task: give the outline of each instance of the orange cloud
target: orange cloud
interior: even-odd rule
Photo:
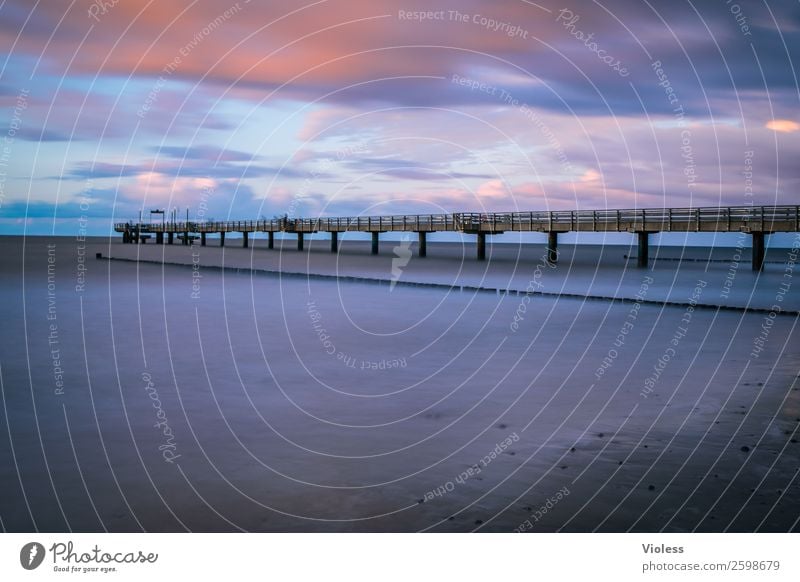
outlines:
[[[800,125],[796,122],[790,120],[780,119],[773,119],[766,123],[766,128],[770,129],[777,132],[786,133],[791,133],[800,130]]]

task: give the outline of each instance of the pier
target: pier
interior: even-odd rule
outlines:
[[[779,232],[800,232],[800,206],[742,206],[738,207],[716,207],[514,212],[302,218],[286,217],[253,221],[130,223],[115,223],[114,230],[122,234],[124,243],[145,243],[154,236],[157,244],[169,244],[174,244],[176,236],[181,244],[188,245],[199,239],[201,245],[206,246],[208,234],[219,234],[221,247],[225,242],[225,234],[229,232],[242,233],[242,247],[249,247],[250,234],[267,233],[269,250],[274,248],[274,234],[278,232],[295,234],[298,252],[304,250],[304,235],[322,232],[330,233],[331,252],[337,253],[339,233],[352,232],[371,233],[371,252],[378,255],[381,232],[415,232],[419,236],[418,257],[427,256],[427,235],[439,232],[454,232],[476,236],[476,256],[479,261],[486,259],[486,237],[511,232],[528,232],[547,233],[547,260],[554,264],[558,261],[558,234],[572,232],[625,232],[637,236],[637,266],[643,268],[648,267],[650,235],[662,232],[694,232],[745,233],[751,236],[752,269],[756,271],[763,269],[767,235]]]

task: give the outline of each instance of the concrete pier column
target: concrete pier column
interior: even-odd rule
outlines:
[[[302,232],[298,232],[297,235],[297,250],[299,251],[303,251],[304,247],[304,233]]]
[[[168,244],[172,245],[174,242],[174,234],[173,232],[169,232],[168,235]]]
[[[248,248],[249,244],[249,233],[245,231],[245,232],[242,233],[243,237],[243,242],[242,244],[243,248]]]
[[[637,267],[642,268],[647,268],[649,263],[649,232],[637,232],[638,240],[638,250]]]
[[[223,247],[224,247],[225,241],[225,232],[223,231],[224,232],[220,232],[220,246]]]
[[[128,236],[129,238],[128,232],[129,231],[125,230],[122,235],[122,240],[123,244],[128,244]]]
[[[268,248],[273,250],[274,246],[274,232],[269,230],[268,235]]]
[[[419,239],[419,243],[418,256],[421,257],[426,257],[427,253],[427,232],[423,231],[418,232]]]
[[[189,234],[186,230],[183,234],[183,243],[181,244],[188,246],[190,243]]]
[[[333,253],[337,253],[338,251],[338,232],[334,231],[333,231],[329,234],[331,234],[331,252]]]
[[[547,255],[547,260],[549,264],[556,265],[558,258],[558,233],[553,231],[548,232]]]
[[[160,245],[163,244],[163,232],[157,232],[156,235],[156,243]]]
[[[375,231],[371,233],[372,237],[371,254],[376,255],[379,253],[379,232]]]
[[[201,232],[201,246],[206,246],[206,234],[205,232]]]
[[[483,232],[477,232],[477,260],[484,261],[486,257],[486,234]]]
[[[145,236],[140,236],[140,242],[141,244],[145,244],[147,239]]]
[[[765,256],[765,234],[762,232],[752,232],[752,271],[760,271],[763,267]]]

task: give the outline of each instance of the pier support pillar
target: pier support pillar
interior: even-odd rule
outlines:
[[[765,257],[765,234],[762,232],[752,232],[752,271],[758,271],[762,270]]]
[[[375,231],[371,233],[372,237],[371,254],[375,255],[379,254],[379,232]]]
[[[156,235],[156,243],[160,245],[164,244],[163,243],[163,232],[157,232]]]
[[[554,266],[557,263],[558,257],[558,233],[553,231],[548,232],[547,255],[547,262]]]
[[[225,241],[225,232],[223,231],[224,232],[220,232],[220,246],[223,247],[224,247]]]
[[[123,233],[122,240],[123,244],[128,244],[128,232],[126,229]]]
[[[637,267],[642,268],[647,268],[649,263],[649,232],[637,232],[638,242],[638,248]]]
[[[174,234],[173,232],[169,232],[168,235],[168,244],[172,245],[174,242]]]
[[[268,235],[268,248],[273,250],[274,246],[274,232],[269,230]]]
[[[186,246],[187,246],[190,244],[189,233],[185,231],[183,234],[183,240],[182,244]]]
[[[477,232],[477,260],[484,261],[486,257],[486,234],[483,232]]]
[[[337,253],[338,251],[338,232],[334,231],[333,231],[329,234],[331,234],[331,252],[333,253]]]
[[[242,244],[243,248],[248,248],[249,244],[249,233],[245,231],[245,232],[242,233],[243,237],[243,242]]]
[[[421,257],[426,257],[427,253],[427,232],[423,231],[418,232],[419,239],[419,243],[418,256]]]
[[[297,235],[297,250],[299,251],[303,251],[304,247],[304,233],[302,232],[298,232]]]
[[[206,246],[206,234],[205,232],[201,232],[201,246]]]
[[[145,244],[147,239],[148,238],[144,236],[140,236],[140,242],[141,244]]]

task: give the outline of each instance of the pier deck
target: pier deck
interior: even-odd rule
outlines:
[[[115,231],[121,232],[125,243],[145,243],[149,235],[155,234],[157,244],[164,244],[164,233],[171,245],[176,234],[183,244],[189,244],[199,235],[200,243],[205,246],[207,233],[219,234],[223,245],[226,232],[242,232],[243,246],[248,247],[250,234],[261,232],[268,234],[269,248],[273,248],[275,232],[296,233],[298,250],[303,250],[304,235],[320,232],[331,233],[331,252],[338,251],[338,234],[346,232],[367,232],[372,234],[372,254],[378,254],[379,234],[383,232],[417,232],[419,237],[419,255],[425,257],[427,234],[438,232],[457,232],[477,235],[477,259],[485,260],[485,236],[508,232],[531,232],[548,233],[548,259],[555,264],[558,257],[557,242],[559,233],[574,232],[626,232],[638,235],[638,265],[645,268],[648,263],[649,234],[661,232],[738,232],[752,235],[752,269],[761,270],[764,260],[765,236],[777,232],[800,232],[800,206],[741,206],[737,207],[714,207],[511,212],[499,213],[470,213],[305,218],[280,218],[249,221],[199,222],[115,223]]]

